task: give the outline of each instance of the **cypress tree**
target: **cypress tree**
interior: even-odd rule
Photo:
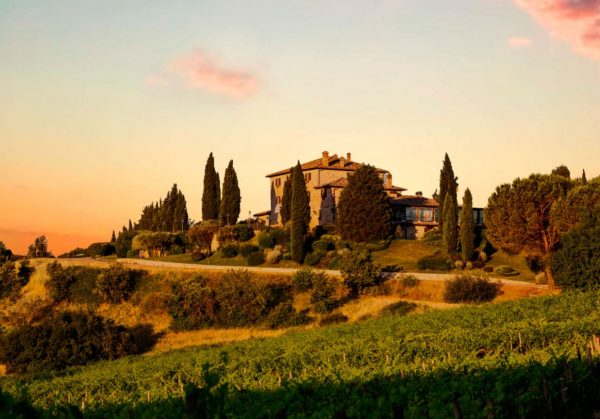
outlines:
[[[236,173],[233,164],[233,160],[231,160],[225,172],[223,184],[221,204],[220,219],[222,225],[234,225],[237,221],[239,217],[240,211],[241,196]]]
[[[218,183],[219,183],[218,175],[215,169],[213,153],[211,152],[207,160],[205,167],[202,201],[202,220],[213,220],[218,219],[220,204],[219,200],[220,196]]]
[[[581,182],[583,185],[587,185],[588,182],[587,179],[585,171],[585,169],[583,169],[581,180]]]
[[[133,230],[132,222],[130,218],[129,220],[129,225],[128,230]]]
[[[292,175],[295,169],[291,168],[290,171],[290,175],[284,183],[282,196],[282,200],[280,212],[281,220],[282,225],[285,225],[291,218],[292,196]]]
[[[475,239],[474,228],[475,228],[473,214],[472,199],[472,195],[469,189],[467,188],[464,194],[461,215],[460,233],[461,241],[461,253],[462,259],[465,263],[470,260],[474,252],[474,243]]]
[[[304,259],[304,244],[310,221],[310,204],[305,182],[300,163],[298,162],[291,176],[292,182],[291,224],[291,228],[290,247],[292,259],[299,263]]]
[[[447,153],[446,152],[440,175],[439,198],[439,212],[440,218],[438,221],[440,230],[443,234],[445,220],[443,215],[444,213],[444,207],[446,200],[446,195],[450,194],[454,203],[455,209],[458,205],[457,202],[457,192],[458,186],[457,179],[454,174],[451,162]]]
[[[216,214],[216,218],[214,219],[219,219],[221,204],[221,187],[220,174],[217,172],[215,172],[215,180],[216,200],[217,204],[216,207],[217,209]]]
[[[110,241],[111,243],[115,243],[116,241],[116,237],[115,232],[113,229],[111,239]]]
[[[443,238],[445,249],[448,255],[452,255],[456,254],[457,240],[457,211],[455,202],[452,198],[451,194],[447,193],[445,199],[443,217],[444,221]]]
[[[391,216],[391,209],[388,197],[384,190],[383,182],[373,166],[363,165],[348,178],[348,185],[342,190],[337,213],[337,224],[338,230],[343,239],[359,242],[370,242],[384,239],[388,237],[392,231]]]

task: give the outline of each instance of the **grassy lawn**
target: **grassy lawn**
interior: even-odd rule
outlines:
[[[507,265],[519,271],[519,275],[509,278],[510,279],[534,282],[536,274],[530,270],[523,255],[510,255],[500,250],[491,255],[486,263],[489,266],[496,267],[502,265]]]
[[[226,258],[222,256],[220,252],[215,252],[214,254],[207,258],[201,261],[193,261],[190,254],[170,255],[154,259],[155,260],[163,261],[167,262],[184,263],[190,263],[202,265],[234,266],[248,266],[245,259],[241,256],[237,256],[232,258]]]
[[[409,271],[418,270],[417,265],[417,260],[425,256],[432,255],[441,248],[429,245],[417,240],[394,240],[388,248],[382,251],[374,252],[374,257],[376,262],[382,265],[398,265]]]

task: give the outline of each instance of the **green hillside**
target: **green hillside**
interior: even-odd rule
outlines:
[[[599,388],[597,345],[585,355],[592,335],[600,333],[600,292],[535,298],[505,303],[403,316],[390,316],[355,324],[294,333],[266,340],[255,340],[215,347],[200,347],[147,356],[138,356],[71,369],[66,372],[23,377],[5,377],[0,382],[3,389],[18,397],[24,394],[37,406],[45,408],[69,403],[86,408],[82,411],[89,415],[122,415],[180,417],[186,409],[182,399],[186,383],[206,386],[203,364],[210,364],[209,382],[214,372],[221,378],[211,391],[188,396],[187,405],[208,407],[211,412],[221,409],[229,416],[261,417],[297,415],[301,416],[398,417],[401,411],[404,417],[446,417],[455,415],[457,408],[464,417],[480,417],[489,412],[500,416],[512,412],[519,416],[530,416],[535,412],[551,409],[554,413],[577,408],[593,409]]]

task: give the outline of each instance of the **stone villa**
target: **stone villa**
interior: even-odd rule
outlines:
[[[361,164],[353,161],[350,152],[345,156],[331,155],[325,150],[320,158],[301,164],[302,169],[310,199],[311,216],[310,229],[320,225],[326,225],[335,223],[335,212],[342,190],[348,183],[348,176],[359,168]],[[376,168],[383,183],[385,192],[389,195],[392,211],[392,220],[396,228],[396,235],[401,238],[414,239],[419,238],[427,231],[437,226],[439,214],[438,208],[439,204],[435,199],[424,197],[420,191],[413,195],[403,195],[406,189],[398,186],[394,186],[392,182],[392,175],[388,170]],[[280,225],[280,210],[282,199],[284,183],[290,174],[290,168],[266,175],[270,183],[270,197],[271,203],[270,210],[253,215],[269,225]],[[474,218],[477,225],[482,224],[482,209],[474,208]]]

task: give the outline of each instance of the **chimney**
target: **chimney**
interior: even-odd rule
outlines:
[[[346,159],[342,156],[341,158],[340,156],[340,163],[339,163],[341,168],[344,168],[346,163]]]
[[[390,188],[392,185],[392,175],[391,173],[387,173],[386,182],[385,187]]]
[[[351,160],[351,153],[349,152],[348,151],[347,156],[346,158],[349,163]]]
[[[322,165],[324,166],[328,166],[329,164],[329,155],[328,151],[323,151],[322,154]]]
[[[422,191],[418,191],[414,194],[417,196],[420,197],[424,196],[423,195]]]

